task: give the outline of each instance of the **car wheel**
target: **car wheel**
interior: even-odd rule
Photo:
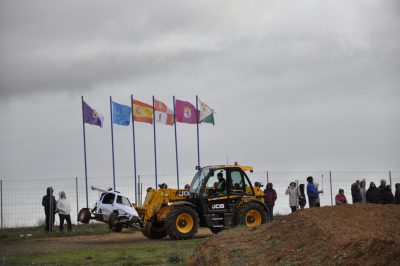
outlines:
[[[91,214],[89,208],[85,208],[81,209],[78,215],[78,221],[85,224],[89,223],[89,222],[91,218]]]
[[[117,223],[117,218],[118,214],[116,212],[112,212],[109,217],[109,221],[108,222],[110,230],[111,230],[115,232],[121,232],[122,230],[122,225]]]

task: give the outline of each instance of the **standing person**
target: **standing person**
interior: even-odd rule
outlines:
[[[396,204],[400,204],[400,183],[396,183],[395,186],[395,196],[394,203]]]
[[[318,193],[318,196],[316,200],[316,207],[320,207],[320,197]],[[318,191],[319,188],[319,183],[314,180],[313,182],[314,186]]]
[[[366,196],[367,203],[376,204],[380,204],[381,200],[381,193],[379,189],[376,186],[374,182],[370,182],[370,185],[367,191]]]
[[[53,230],[55,217],[56,209],[56,201],[54,196],[53,195],[53,191],[52,187],[48,187],[46,192],[47,192],[45,196],[43,196],[42,201],[42,206],[44,207],[45,215],[45,232],[52,232]]]
[[[366,186],[366,180],[364,179],[362,179],[360,183],[360,187],[359,187],[361,198],[361,203],[365,203],[367,202],[366,197],[366,191],[367,193]]]
[[[306,199],[305,195],[304,184],[300,184],[299,187],[299,194],[300,192],[299,199],[299,205],[301,209],[304,209],[306,204]]]
[[[292,213],[296,211],[297,209],[298,203],[298,199],[300,194],[298,188],[297,190],[296,184],[295,182],[291,182],[287,189],[285,193],[287,195],[289,195],[289,205],[291,209]]]
[[[353,204],[356,203],[358,203],[362,201],[360,189],[360,182],[358,179],[356,182],[351,185],[351,192]]]
[[[390,185],[386,185],[386,186],[383,191],[381,195],[381,204],[393,204],[394,202],[394,197],[392,192],[391,189]]]
[[[59,193],[60,198],[58,199],[56,204],[58,213],[59,214],[60,224],[59,229],[60,227],[60,232],[62,232],[64,227],[64,220],[68,221],[67,222],[68,228],[68,232],[71,232],[72,230],[71,219],[70,215],[71,209],[70,202],[66,199],[66,195],[64,191],[63,191]]]
[[[314,186],[313,182],[313,178],[314,177],[311,176],[307,177],[307,193],[308,197],[309,205],[310,208],[319,207],[317,203],[318,198],[320,193],[324,192],[322,190],[318,191],[316,187]]]
[[[339,189],[339,193],[335,196],[335,201],[336,205],[342,205],[347,204],[347,200],[344,194],[344,190],[343,189]]]
[[[386,184],[386,180],[382,179],[381,178],[380,185],[378,188],[380,191],[380,196],[381,194],[380,200],[381,205],[383,201],[383,196],[385,193]]]
[[[275,190],[273,189],[273,185],[272,183],[268,183],[265,190],[264,191],[264,201],[268,208],[268,223],[271,223],[273,219],[273,211],[276,199],[277,199],[277,194]]]
[[[263,193],[262,187],[264,186],[259,182],[255,182],[254,187],[254,191],[256,194]]]

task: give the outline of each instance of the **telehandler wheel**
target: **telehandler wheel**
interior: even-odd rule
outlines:
[[[158,222],[147,222],[144,227],[143,234],[147,237],[151,239],[159,239],[164,238],[167,234],[165,230],[165,228],[164,223]]]
[[[117,218],[118,214],[116,212],[112,212],[109,217],[109,221],[108,222],[110,230],[111,230],[115,232],[121,232],[122,230],[122,226],[121,224],[117,224]]]
[[[267,214],[264,208],[259,204],[255,202],[249,202],[251,203],[246,203],[240,207],[236,214],[235,220],[235,224],[238,225],[245,225],[249,227],[257,226],[266,222],[267,218]]]
[[[179,206],[171,210],[167,216],[165,223],[166,232],[167,232],[171,239],[179,240],[180,239],[188,239],[193,237],[197,233],[199,225],[199,218],[197,212],[192,208],[188,206]]]
[[[88,208],[84,208],[82,209],[81,209],[78,215],[78,221],[85,224],[89,223],[89,222],[91,218],[91,214],[89,209]]]

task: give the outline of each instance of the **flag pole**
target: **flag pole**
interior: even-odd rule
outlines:
[[[155,99],[154,101],[154,96],[152,97],[153,115],[153,121],[154,143],[154,150],[155,168],[155,189],[157,189],[158,182],[157,179],[157,160],[156,143],[156,134],[155,117],[155,110],[154,105]]]
[[[176,162],[177,178],[177,186],[179,190],[179,172],[178,157],[178,153],[177,138],[176,115],[175,100],[175,96],[173,96],[173,101],[174,119],[174,123],[175,141],[176,158]]]
[[[113,187],[114,191],[116,189],[115,178],[115,170],[114,153],[114,146],[113,131],[113,127],[112,110],[112,98],[110,95],[110,112],[111,120],[110,118],[111,128],[111,134],[112,152],[112,159],[113,177]]]
[[[196,94],[196,117],[197,133],[197,146],[198,164],[197,164],[200,168],[200,150],[199,145],[200,147],[199,142],[199,119],[198,102],[198,97]]]
[[[88,209],[88,188],[87,171],[87,167],[86,150],[86,144],[85,131],[84,114],[84,101],[83,96],[81,96],[82,112],[82,119],[83,133],[84,151],[84,160],[85,174],[85,178],[86,196],[86,206]]]
[[[138,204],[137,195],[137,180],[136,163],[136,157],[135,140],[135,135],[134,118],[133,100],[133,96],[131,93],[131,100],[132,118],[132,129],[133,147],[133,155],[134,171],[134,175],[135,187],[134,185],[135,193],[135,202],[136,206]]]

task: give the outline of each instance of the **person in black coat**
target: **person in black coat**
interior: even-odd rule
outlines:
[[[53,230],[55,217],[56,209],[56,200],[54,196],[53,195],[53,191],[52,187],[48,187],[47,189],[47,193],[42,199],[42,205],[44,208],[46,218],[45,219],[45,231],[48,232],[52,232]]]
[[[379,185],[378,190],[379,188],[381,195],[380,201],[381,205],[383,201],[382,197],[384,193],[385,195],[385,192],[384,192],[386,188],[386,180],[382,179],[380,182],[380,187]]]
[[[400,204],[400,183],[396,183],[395,188],[395,198],[394,203],[396,204]]]
[[[300,184],[299,187],[300,193],[299,200],[299,204],[301,209],[305,209],[304,208],[306,204],[306,199],[305,195],[304,184]]]
[[[390,185],[387,185],[384,189],[381,196],[381,203],[384,204],[393,204],[394,202],[394,197],[392,192],[391,189]]]
[[[367,203],[378,204],[380,204],[381,200],[381,194],[380,189],[377,188],[374,182],[371,182],[366,194]]]
[[[360,182],[358,179],[356,182],[351,185],[351,191],[352,199],[353,203],[357,203],[362,201],[362,199],[360,189]]]

